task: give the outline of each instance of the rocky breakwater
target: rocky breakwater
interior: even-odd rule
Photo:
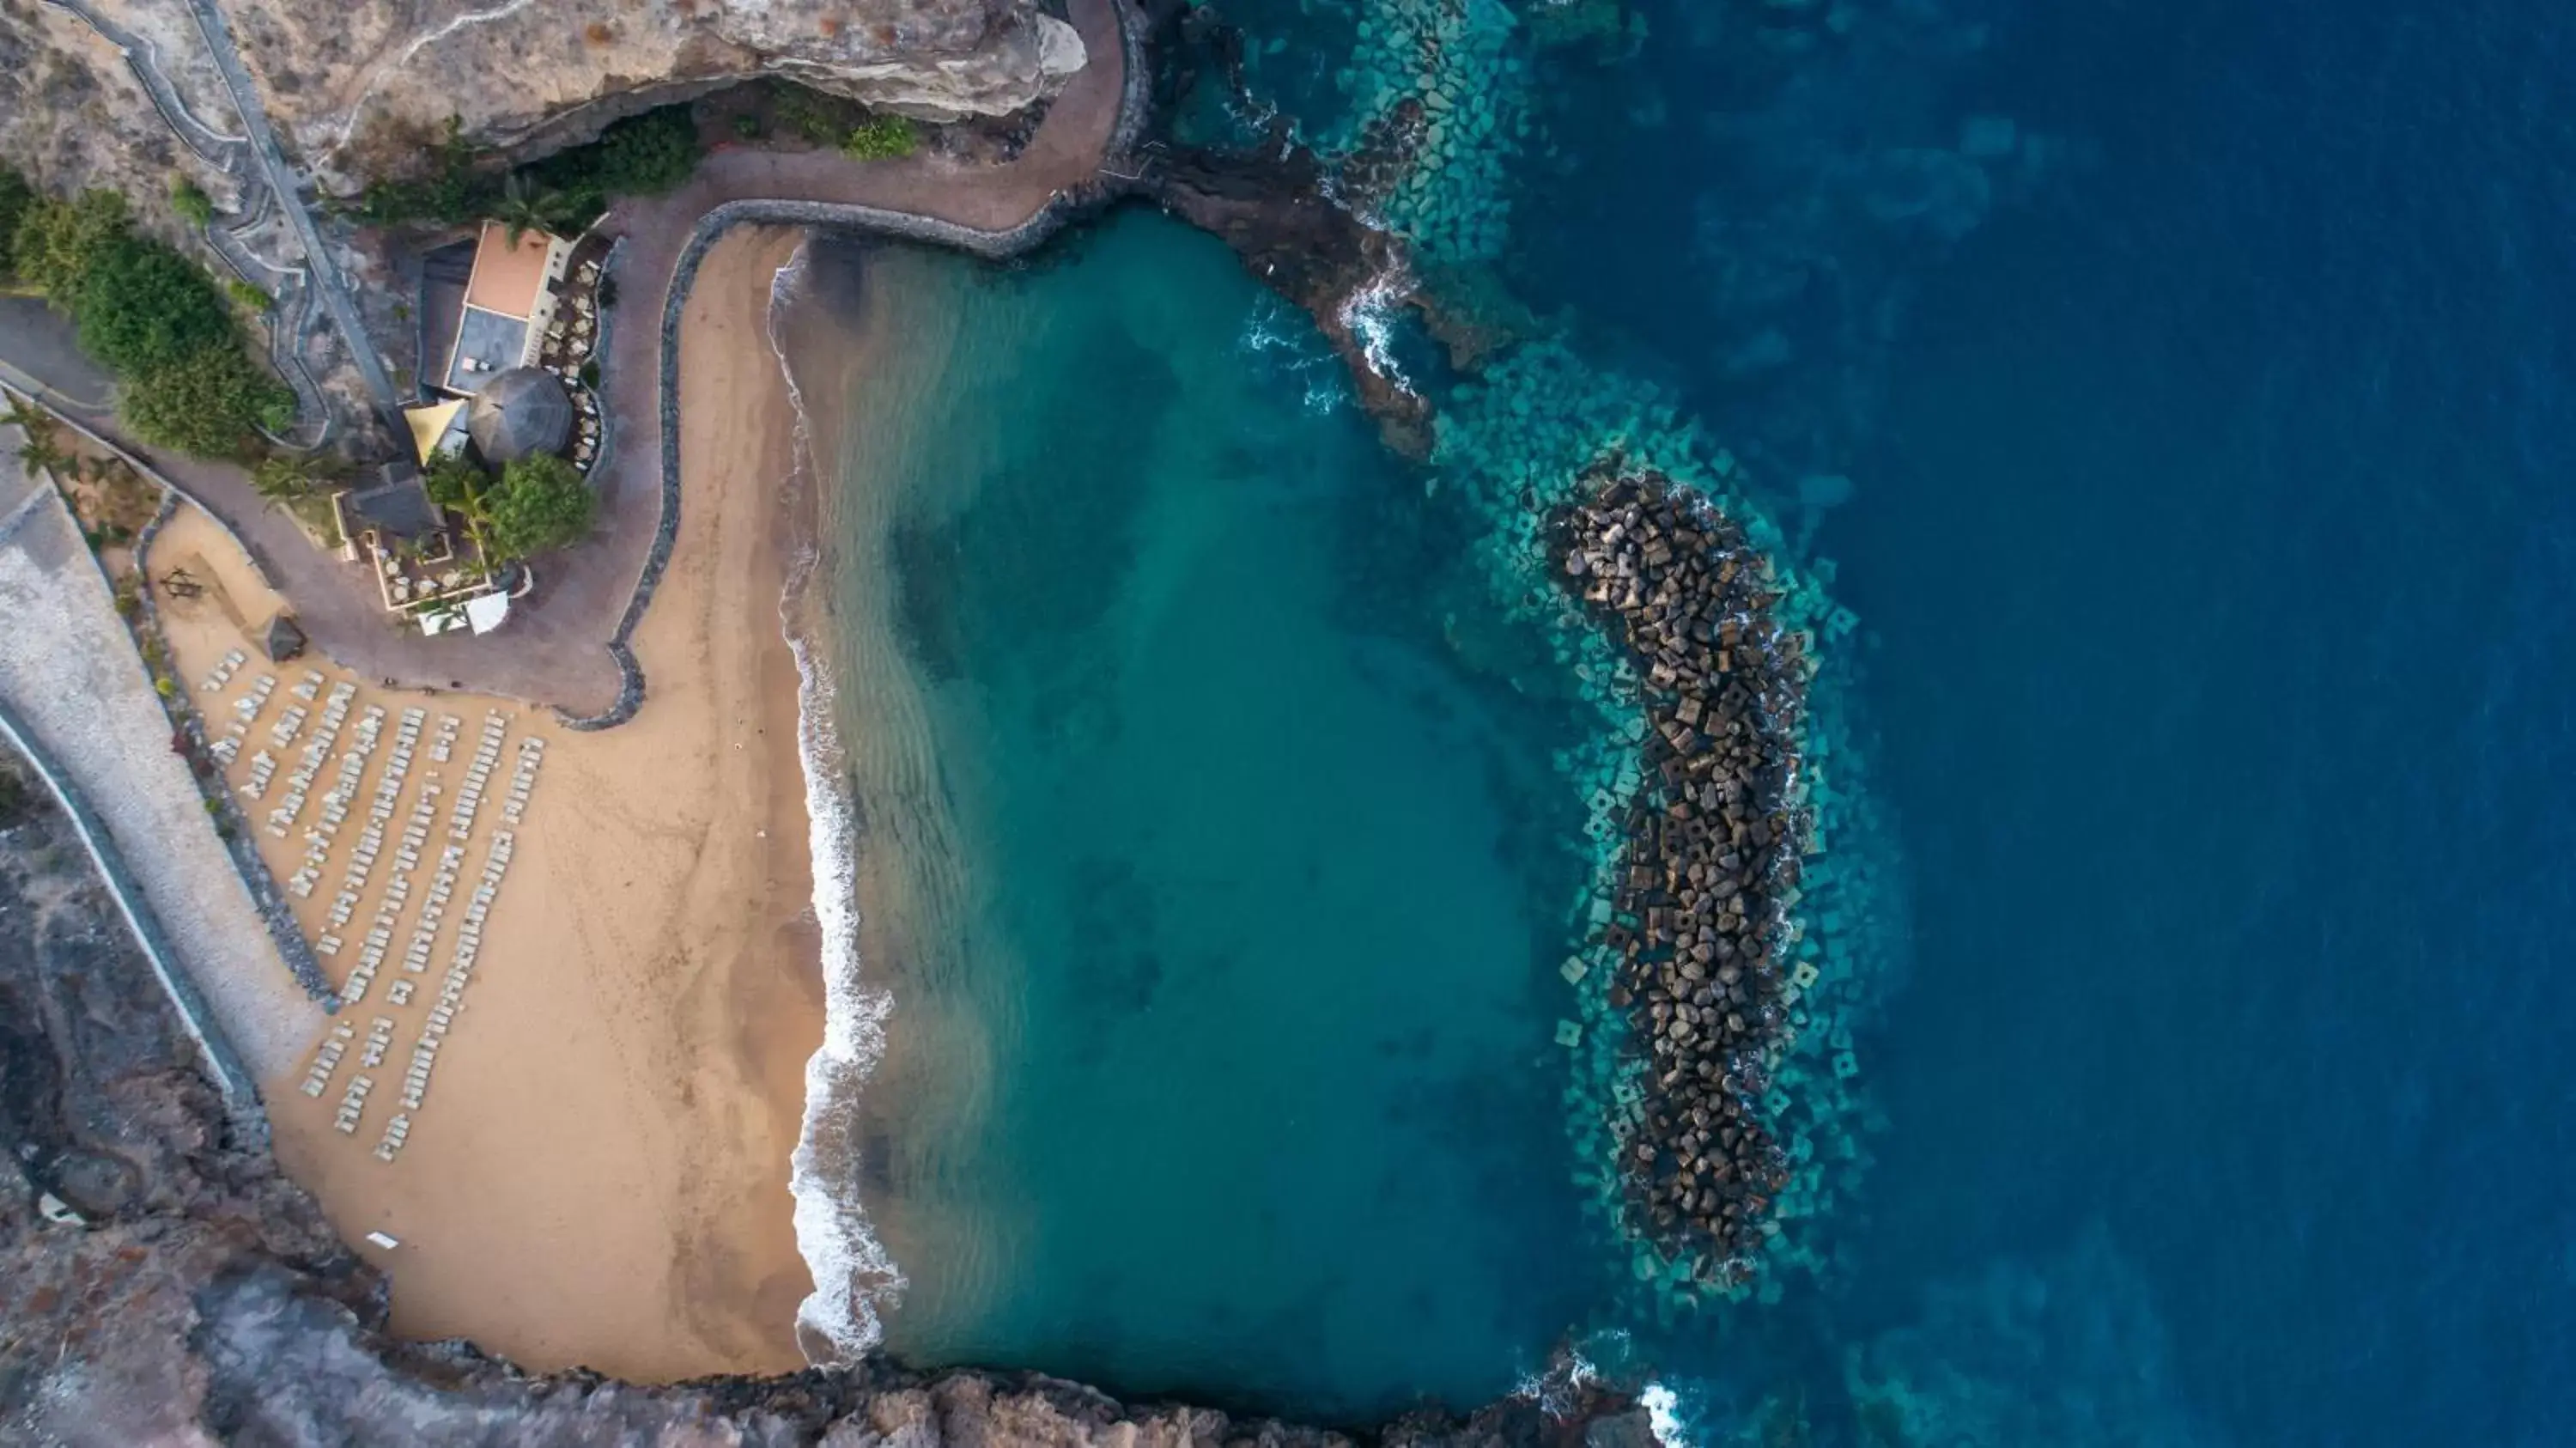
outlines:
[[[1770,568],[1739,530],[1697,496],[1655,473],[1629,473],[1614,464],[1597,471],[1555,520],[1556,561],[1564,578],[1637,669],[1646,717],[1612,898],[1594,907],[1598,959],[1616,960],[1607,1002],[1625,1016],[1638,1077],[1615,1123],[1626,1226],[1704,1285],[1731,1289],[1749,1279],[1791,1169],[1765,1100],[1792,1036],[1787,1015],[1799,983],[1786,963],[1805,823],[1791,801],[1803,707],[1802,638],[1777,626]]]

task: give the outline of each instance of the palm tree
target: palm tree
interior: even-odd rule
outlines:
[[[283,505],[307,496],[341,480],[345,473],[337,458],[326,454],[294,454],[273,452],[253,466],[250,476],[254,490],[273,505]]]
[[[569,215],[569,202],[564,193],[532,185],[521,171],[513,170],[504,177],[501,195],[494,208],[494,218],[506,226],[509,244],[515,249],[525,233],[532,230],[550,232]]]
[[[12,396],[4,421],[22,429],[26,439],[17,454],[30,473],[56,471],[73,460],[72,455],[59,446],[56,420],[51,415],[21,399]]]

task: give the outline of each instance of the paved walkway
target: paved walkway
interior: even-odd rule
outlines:
[[[677,192],[621,203],[601,225],[619,243],[612,265],[620,300],[611,312],[602,392],[612,434],[610,456],[595,472],[603,531],[579,548],[537,562],[535,590],[503,629],[485,637],[427,637],[389,623],[364,572],[311,545],[291,519],[256,496],[240,468],[140,450],[125,443],[114,418],[97,407],[67,407],[73,419],[121,447],[233,528],[268,579],[294,603],[312,641],[364,677],[429,688],[466,688],[590,715],[613,708],[626,678],[609,645],[618,638],[663,523],[661,326],[666,300],[704,217],[723,205],[755,201],[875,208],[994,233],[1012,231],[1042,214],[1057,197],[1097,184],[1123,116],[1136,114],[1118,0],[1070,0],[1069,13],[1089,55],[1019,158],[1002,166],[964,167],[932,157],[856,164],[832,152],[719,151]],[[88,387],[56,341],[25,340],[7,317],[0,317],[0,357],[59,399]]]
[[[73,517],[50,486],[27,479],[17,457],[18,431],[0,428],[0,494],[20,498],[22,507],[0,551],[0,696],[44,756],[85,798],[188,974],[254,1077],[288,1067],[322,1022],[322,1008],[297,990],[210,819],[186,765],[171,749],[171,728]]]
[[[271,294],[275,303],[266,320],[271,364],[296,395],[299,419],[293,436],[276,439],[298,447],[318,446],[329,438],[335,423],[333,411],[305,362],[304,347],[323,322],[312,316],[313,286],[307,266],[270,261],[250,241],[273,217],[304,216],[301,203],[291,192],[281,198],[248,137],[220,132],[194,114],[170,77],[157,43],[117,25],[87,0],[45,0],[77,17],[119,51],[167,126],[190,152],[235,179],[244,209],[202,229],[204,238],[233,274]]]
[[[307,256],[307,280],[341,334],[348,350],[379,406],[389,414],[398,406],[400,396],[350,297],[346,280],[321,238],[303,199],[301,181],[283,160],[255,85],[242,65],[227,20],[213,0],[192,0],[192,10],[246,129],[253,154],[267,178],[270,189]]]

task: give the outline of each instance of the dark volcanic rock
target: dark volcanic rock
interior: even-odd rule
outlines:
[[[0,1208],[0,1443],[115,1448],[148,1443],[278,1445],[829,1445],[833,1448],[939,1448],[943,1445],[1320,1445],[1358,1440],[1410,1445],[1579,1445],[1644,1448],[1653,1440],[1633,1401],[1596,1387],[1498,1402],[1463,1420],[1417,1414],[1356,1436],[1176,1405],[1128,1405],[1076,1384],[1029,1374],[909,1372],[884,1360],[768,1378],[718,1378],[657,1388],[581,1373],[531,1377],[462,1343],[405,1344],[387,1337],[383,1279],[343,1247],[311,1199],[281,1175],[263,1147],[229,1138],[221,1103],[68,825],[0,756]]]
[[[1613,460],[1589,479],[1587,493],[1556,518],[1556,571],[1629,656],[1641,679],[1648,726],[1637,763],[1644,781],[1626,825],[1613,922],[1600,936],[1621,958],[1609,998],[1626,1012],[1642,1068],[1644,1118],[1620,1156],[1629,1220],[1670,1258],[1691,1259],[1702,1282],[1739,1282],[1749,1275],[1772,1199],[1787,1181],[1787,1163],[1760,1102],[1785,1032],[1784,895],[1797,886],[1804,822],[1786,804],[1804,703],[1799,640],[1778,628],[1767,568],[1733,524],[1659,474],[1627,472]]]
[[[1363,221],[1364,202],[1401,171],[1420,132],[1418,105],[1387,125],[1373,127],[1366,145],[1336,171],[1295,139],[1284,117],[1274,117],[1260,145],[1220,150],[1157,139],[1143,148],[1144,170],[1135,191],[1189,223],[1225,241],[1255,277],[1313,318],[1347,366],[1364,406],[1379,422],[1388,444],[1410,457],[1427,457],[1430,445],[1430,404],[1372,363],[1355,329],[1358,305],[1421,307],[1400,239]],[[1153,0],[1155,54],[1166,96],[1156,112],[1166,126],[1176,109],[1169,96],[1202,84],[1222,84],[1244,114],[1261,114],[1267,109],[1245,84],[1242,34],[1206,9]]]
[[[1366,409],[1379,420],[1390,444],[1411,457],[1429,452],[1428,404],[1371,363],[1355,330],[1355,306],[1382,290],[1387,305],[1412,301],[1397,241],[1390,234],[1367,225],[1324,192],[1324,169],[1312,152],[1287,140],[1283,129],[1276,145],[1252,151],[1172,150],[1149,176],[1150,193],[1165,209],[1225,241],[1258,279],[1312,316],[1348,367]]]

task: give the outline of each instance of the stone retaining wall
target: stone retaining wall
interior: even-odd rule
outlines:
[[[190,771],[218,824],[218,834],[290,971],[308,995],[336,1014],[339,1000],[257,846],[254,825],[218,772],[210,776],[195,773]],[[168,652],[148,574],[149,547],[182,499],[177,492],[165,489],[163,505],[134,541],[134,553],[139,584],[136,595],[141,617],[128,627],[158,636],[166,658]],[[185,734],[198,758],[212,758],[211,745],[201,713],[184,693],[164,701],[175,727]]]
[[[1127,190],[1129,183],[1105,177],[1084,188],[1060,193],[1019,226],[994,232],[915,214],[855,204],[749,198],[720,204],[700,217],[663,293],[657,397],[661,424],[661,511],[655,535],[630,602],[607,648],[621,670],[621,691],[609,710],[583,717],[556,711],[566,727],[582,730],[610,729],[631,719],[644,700],[645,680],[630,640],[647,609],[676,539],[681,505],[677,363],[680,324],[695,275],[707,251],[732,227],[749,224],[795,225],[951,247],[994,261],[1009,260],[1037,248],[1080,214],[1103,207]],[[1145,21],[1131,0],[1118,0],[1123,68],[1119,114],[1103,156],[1103,172],[1124,168],[1151,115],[1152,80],[1145,51]],[[603,462],[608,408],[603,407]]]
[[[608,647],[623,676],[619,696],[609,709],[587,717],[556,711],[566,727],[581,730],[607,729],[630,720],[642,704],[646,681],[630,644],[668,562],[681,519],[680,428],[677,363],[681,322],[697,270],[711,247],[736,225],[797,225],[946,246],[998,261],[1022,255],[1050,237],[1078,213],[1107,199],[1105,191],[1082,195],[1064,193],[1019,226],[1006,231],[988,231],[913,214],[851,204],[751,199],[723,203],[702,215],[676,265],[665,294],[659,346],[660,480],[661,508],[657,529],[633,594]]]

